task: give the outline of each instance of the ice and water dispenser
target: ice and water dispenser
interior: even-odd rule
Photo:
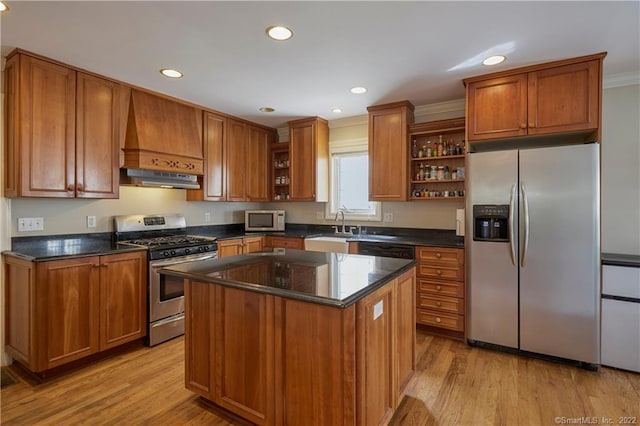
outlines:
[[[509,205],[473,205],[473,241],[509,242],[508,218],[509,220]]]

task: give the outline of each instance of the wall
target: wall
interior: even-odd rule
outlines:
[[[608,252],[640,255],[640,91],[640,84],[605,89],[603,96],[603,133],[601,150],[602,154],[601,160],[602,168],[601,180],[602,184],[602,252]]]

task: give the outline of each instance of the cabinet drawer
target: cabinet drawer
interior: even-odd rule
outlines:
[[[418,278],[418,284],[417,289],[419,292],[433,294],[463,298],[464,296],[464,284],[456,282],[451,282],[435,281],[422,278]]]
[[[437,247],[428,247],[418,246],[416,249],[416,260],[419,262],[429,262],[427,263],[447,266],[464,265],[464,250],[462,249],[445,248]]]
[[[445,314],[427,310],[417,309],[417,323],[437,327],[444,328],[456,331],[464,331],[464,316],[452,314]]]
[[[422,294],[418,294],[416,302],[417,308],[423,308],[435,311],[463,315],[464,313],[464,304],[462,300],[454,297],[438,296],[434,296]]]
[[[445,280],[464,281],[464,270],[461,268],[457,268],[434,266],[422,264],[419,264],[417,270],[417,275],[428,278],[433,278]]]
[[[304,242],[302,238],[273,237],[268,237],[268,244],[270,247],[281,248],[288,248],[304,250]]]

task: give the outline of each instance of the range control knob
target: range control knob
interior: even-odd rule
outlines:
[[[171,252],[170,252],[172,256],[175,256],[176,255],[176,251],[175,250],[171,250]]]
[[[167,251],[164,251],[163,254],[166,258],[167,257],[171,254]]]
[[[200,252],[204,252],[206,249],[206,247],[202,246],[198,248],[199,253]]]
[[[209,251],[210,249],[210,247],[208,246],[204,246],[204,251]]]
[[[189,254],[191,251],[191,249],[187,249],[189,248],[185,249],[185,254]]]

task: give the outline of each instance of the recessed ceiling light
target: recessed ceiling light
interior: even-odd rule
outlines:
[[[172,69],[161,69],[160,71],[164,76],[172,78],[179,78],[183,77],[183,73],[182,73],[179,71]]]
[[[269,113],[274,112],[275,110],[274,108],[270,107],[261,107],[259,110],[262,112]]]
[[[293,34],[292,30],[286,27],[282,26],[271,26],[266,29],[267,35],[271,38],[278,41],[283,41],[292,38]]]
[[[0,12],[3,12],[8,10],[9,8],[8,6],[5,2],[1,1],[0,2]]]
[[[340,108],[333,108],[332,111],[334,113],[341,113],[342,111],[342,109]]]
[[[354,94],[362,94],[368,91],[367,90],[365,87],[354,87],[350,89],[350,92]]]
[[[496,55],[488,57],[484,60],[483,60],[482,64],[487,66],[496,65],[501,63],[506,60],[506,57],[502,55]]]

